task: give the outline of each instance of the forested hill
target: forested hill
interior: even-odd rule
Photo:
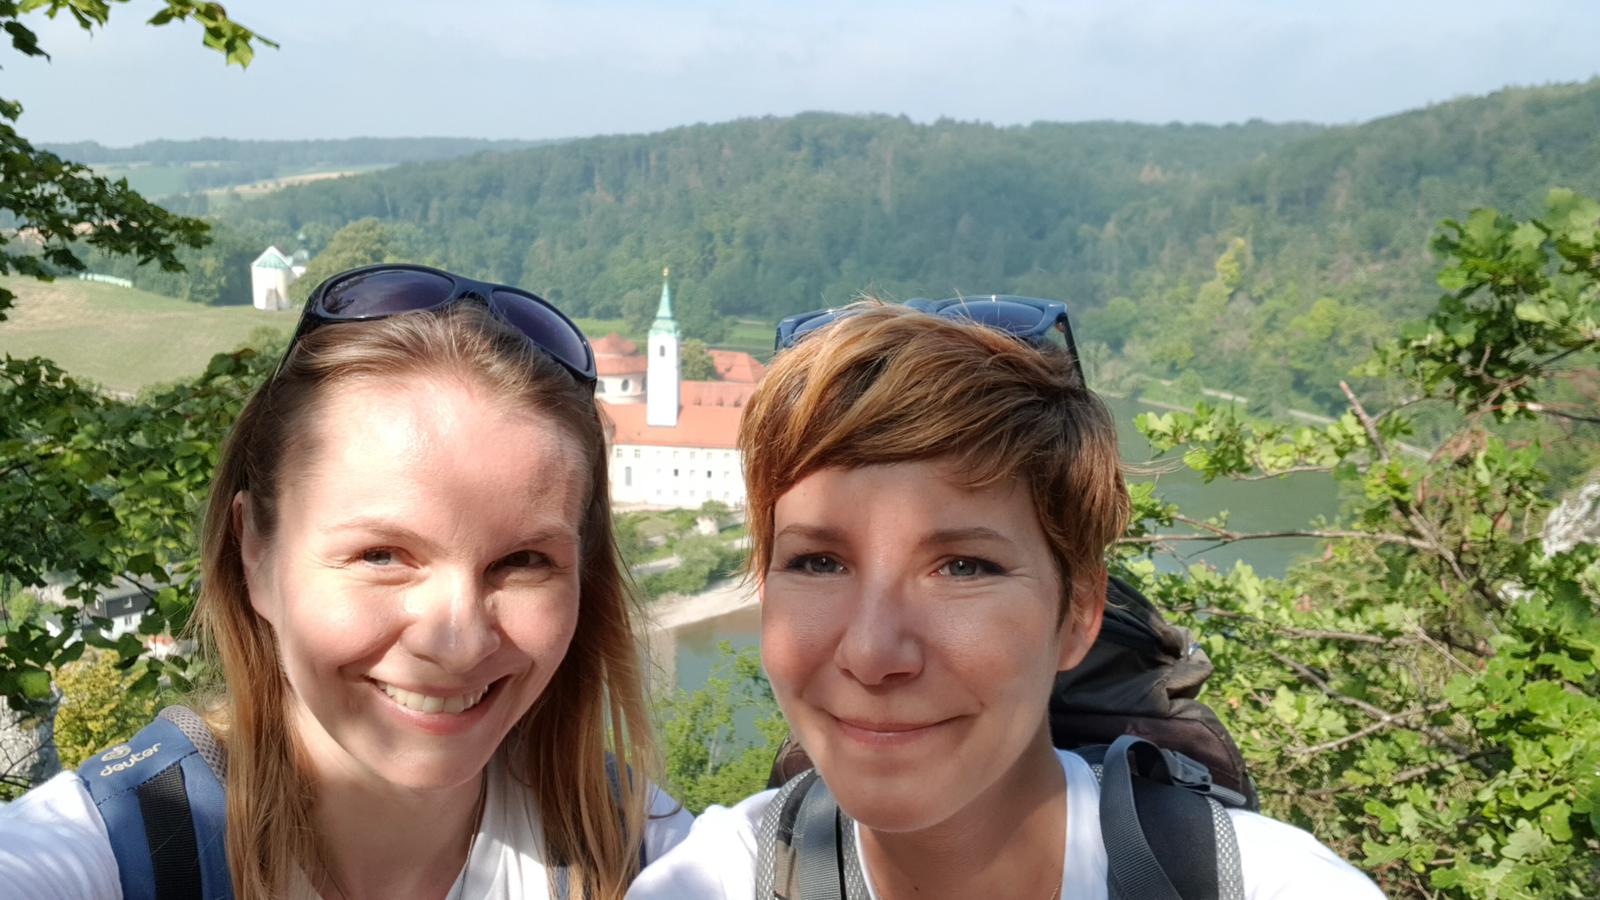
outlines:
[[[157,165],[203,163],[263,164],[286,168],[320,166],[389,164],[457,158],[477,152],[515,150],[553,142],[428,137],[424,138],[355,138],[331,140],[240,140],[217,138],[189,140],[156,140],[124,147],[109,147],[93,141],[40,144],[43,148],[70,160],[95,165],[142,163]]]
[[[1251,241],[1257,271],[1321,294],[1348,282],[1384,292],[1426,286],[1426,239],[1436,219],[1485,203],[1531,210],[1553,184],[1589,189],[1600,183],[1600,81],[1579,86],[1505,90],[1346,128],[1301,125],[1153,126],[1111,123],[1047,124],[1009,128],[954,122],[918,125],[904,119],[816,114],[688,127],[645,136],[601,137],[511,153],[400,168],[364,177],[292,189],[246,204],[229,216],[288,236],[309,222],[331,227],[368,216],[422,226],[427,255],[465,270],[514,281],[562,297],[579,312],[603,315],[621,311],[630,292],[648,294],[661,263],[672,263],[688,297],[701,297],[723,313],[774,316],[872,288],[899,294],[1010,291],[1069,297],[1086,308],[1139,289],[1148,275],[1209,277],[1211,265],[1234,235]]]
[[[688,297],[707,299],[719,312],[772,316],[873,288],[901,294],[1008,289],[1087,298],[1120,266],[1116,260],[1100,259],[1099,232],[1124,209],[1142,201],[1190,194],[1318,129],[1305,125],[1147,126],[1115,123],[1041,124],[1019,129],[947,121],[923,127],[902,118],[808,114],[682,128],[651,135],[587,139],[523,152],[397,169],[340,183],[288,190],[241,207],[229,220],[267,224],[275,233],[293,234],[305,224],[336,225],[369,216],[415,224],[426,230],[424,250],[442,262],[548,292],[582,312],[605,316],[625,310],[628,299],[653,304],[655,272],[670,262]],[[1120,267],[1129,271],[1152,260],[1129,258]]]
[[[1005,291],[1066,298],[1078,313],[1083,341],[1099,344],[1114,366],[1166,379],[1183,375],[1271,402],[1337,406],[1337,381],[1397,319],[1417,314],[1437,297],[1429,239],[1441,217],[1461,217],[1480,204],[1533,215],[1552,186],[1600,192],[1600,79],[1580,85],[1509,89],[1351,126],[1248,124],[1219,127],[1090,123],[1006,127],[947,121],[922,126],[900,117],[815,114],[686,127],[651,135],[602,137],[449,161],[402,165],[382,172],[288,189],[225,209],[218,244],[241,258],[268,240],[322,251],[341,225],[375,217],[359,243],[324,259],[417,258],[540,290],[577,314],[647,319],[654,309],[661,265],[672,264],[681,312],[690,333],[714,338],[726,314],[771,318],[871,291],[897,296]],[[218,281],[219,288],[168,290],[203,300],[239,291]]]

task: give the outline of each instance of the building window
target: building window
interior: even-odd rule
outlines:
[[[707,478],[709,479],[713,477],[713,473],[712,470],[707,470],[706,473]]]
[[[630,387],[630,381],[625,378],[621,382],[621,391],[625,393],[629,391]]]
[[[624,482],[625,486],[631,487],[631,466],[625,466],[624,471]]]
[[[596,381],[596,393],[601,394],[605,393],[605,383],[603,379],[601,379]]]
[[[680,473],[679,471],[680,470],[675,468],[673,471],[673,475],[674,477],[678,477]]]
[[[639,448],[635,448],[633,452],[633,459],[640,459],[640,452],[641,452]]]
[[[662,345],[658,345],[658,357],[664,357],[666,348],[665,344],[660,344]]]

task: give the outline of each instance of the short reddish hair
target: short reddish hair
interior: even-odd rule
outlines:
[[[1082,385],[1065,348],[1035,346],[973,322],[929,314],[869,300],[856,310],[777,356],[746,407],[740,429],[752,546],[750,571],[758,576],[770,566],[774,536],[774,509],[779,498],[799,481],[819,470],[949,458],[974,489],[1017,478],[1025,483],[1068,596],[1062,597],[1065,616],[1072,594],[1087,588],[1099,593],[1106,549],[1125,529],[1130,510],[1111,414],[1097,396]]]

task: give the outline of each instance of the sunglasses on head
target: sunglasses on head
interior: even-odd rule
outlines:
[[[1069,322],[1067,306],[1064,302],[1011,295],[988,295],[934,300],[915,298],[905,301],[903,305],[929,314],[968,320],[1006,333],[1030,343],[1046,341],[1053,330],[1063,335],[1079,384],[1086,384]],[[777,326],[774,350],[779,351],[791,347],[810,334],[858,311],[859,307],[816,310],[784,317]]]
[[[325,324],[375,320],[408,313],[440,310],[469,297],[485,304],[494,315],[521,333],[527,340],[567,368],[582,383],[593,386],[597,376],[594,355],[587,339],[569,318],[544,299],[519,288],[473,280],[425,266],[405,264],[382,264],[353,269],[332,276],[313,289],[295,332],[278,367],[279,372],[301,338]]]

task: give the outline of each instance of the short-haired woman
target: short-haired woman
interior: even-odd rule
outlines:
[[[626,584],[611,529],[604,434],[593,396],[594,364],[586,339],[566,317],[532,294],[416,266],[376,266],[335,275],[315,290],[279,370],[247,402],[222,452],[205,515],[202,586],[196,613],[203,645],[214,650],[226,686],[215,705],[200,709],[225,754],[225,878],[206,873],[195,896],[240,898],[619,898],[642,864],[682,837],[688,817],[643,781],[653,755]],[[120,869],[112,835],[84,782],[100,776],[66,773],[0,811],[0,893],[20,897],[116,897],[148,889],[149,860]],[[195,839],[201,856],[218,848],[202,824]]]
[[[762,656],[778,702],[849,826],[837,852],[840,866],[856,865],[863,879],[842,894],[881,899],[1107,897],[1107,854],[1101,838],[1096,777],[1083,757],[1051,747],[1046,704],[1057,674],[1082,661],[1100,626],[1107,577],[1103,554],[1125,525],[1128,506],[1110,413],[1083,384],[1070,351],[1017,338],[1032,327],[1024,320],[975,323],[959,305],[918,309],[878,304],[799,321],[779,339],[795,345],[779,354],[746,409],[742,431],[754,573],[760,584]],[[628,896],[642,900],[685,897],[758,898],[764,822],[774,791],[702,814],[688,839],[642,876]],[[1256,814],[1232,810],[1246,897],[1379,897],[1371,882],[1304,832]],[[775,895],[801,900],[841,895],[806,887],[777,885]]]

